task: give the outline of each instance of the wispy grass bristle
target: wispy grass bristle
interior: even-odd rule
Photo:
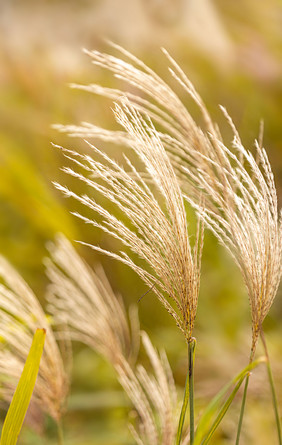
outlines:
[[[194,101],[201,111],[205,125],[203,129],[199,127],[172,88],[163,81],[156,73],[135,57],[117,45],[111,45],[121,54],[121,58],[96,51],[86,51],[94,63],[106,69],[125,82],[124,90],[112,89],[98,85],[76,86],[90,92],[108,97],[124,104],[126,102],[131,115],[131,124],[120,117],[118,112],[117,117],[125,131],[113,132],[88,124],[73,128],[60,126],[60,130],[79,136],[86,135],[97,139],[109,141],[131,147],[139,143],[140,136],[148,146],[162,145],[168,155],[185,197],[194,207],[206,225],[232,254],[241,271],[248,292],[252,317],[252,357],[254,353],[263,321],[273,303],[281,277],[282,245],[282,219],[277,206],[277,199],[272,170],[265,150],[262,146],[262,131],[260,131],[259,142],[255,142],[255,156],[244,147],[237,130],[226,110],[221,108],[234,135],[233,143],[229,147],[223,143],[218,127],[212,120],[203,101],[186,75],[170,55],[164,50],[170,64],[169,70],[173,78]],[[153,122],[148,126],[147,122],[148,118]]]
[[[103,223],[78,215],[85,221],[101,229],[119,240],[147,262],[151,271],[136,265],[124,252],[120,254],[104,251],[95,245],[92,248],[110,255],[127,264],[140,275],[147,285],[151,287],[165,307],[174,318],[187,339],[191,338],[196,313],[199,288],[200,263],[203,236],[202,229],[198,231],[194,251],[190,246],[184,201],[179,184],[170,161],[159,136],[149,119],[145,120],[125,97],[115,108],[115,115],[117,120],[129,134],[133,149],[143,163],[146,172],[158,193],[154,195],[130,160],[126,157],[127,171],[95,147],[89,144],[93,151],[102,158],[103,163],[84,155],[72,154],[63,150],[67,157],[84,169],[83,174],[69,168],[65,172],[81,180],[96,192],[100,193],[119,208],[128,218],[137,231],[134,231],[87,195],[80,196],[62,186],[57,186],[68,196],[73,197],[103,217]]]
[[[62,236],[58,236],[55,244],[49,244],[51,259],[46,259],[47,273],[51,282],[48,293],[49,308],[58,326],[61,326],[61,335],[83,343],[89,346],[107,360],[114,368],[121,384],[128,395],[138,416],[137,426],[130,425],[130,429],[137,443],[144,445],[149,443],[168,445],[173,443],[176,434],[177,402],[175,384],[169,364],[164,351],[159,355],[153,347],[147,334],[142,333],[142,342],[151,365],[152,371],[146,370],[144,366],[136,365],[136,360],[139,347],[139,322],[136,310],[131,310],[131,316],[127,316],[122,299],[115,295],[101,267],[97,267],[94,271],[82,260],[68,241]],[[131,320],[131,329],[127,318]]]
[[[25,362],[36,328],[44,328],[46,332],[46,339],[40,367],[33,395],[33,399],[38,409],[42,410],[59,422],[64,411],[69,387],[69,376],[53,332],[49,322],[37,298],[26,283],[4,257],[0,256],[0,278],[2,283],[0,287],[0,334],[1,338],[0,357],[0,372],[2,376],[2,381],[1,394],[5,401],[10,402]],[[65,356],[65,361],[69,358]],[[65,344],[67,347],[67,338]]]

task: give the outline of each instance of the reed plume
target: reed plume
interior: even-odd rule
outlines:
[[[194,249],[190,246],[183,198],[180,187],[171,163],[160,138],[149,118],[145,119],[125,97],[115,108],[115,117],[129,135],[132,148],[142,162],[154,188],[154,193],[148,186],[128,157],[124,156],[126,167],[121,166],[93,145],[89,144],[95,154],[101,158],[101,163],[87,155],[83,155],[62,148],[64,155],[82,170],[84,174],[66,167],[65,172],[86,183],[88,187],[99,193],[119,208],[127,219],[128,223],[121,221],[88,195],[79,195],[58,184],[54,185],[67,196],[74,198],[91,209],[103,218],[102,224],[76,213],[78,217],[118,239],[146,262],[150,269],[137,265],[125,251],[118,253],[110,252],[96,246],[90,246],[95,250],[106,254],[130,266],[154,292],[167,310],[174,318],[178,326],[184,334],[187,341],[191,340],[196,313],[199,289],[201,255],[203,242],[203,229],[199,223]]]
[[[112,365],[117,366],[125,359],[131,363],[135,362],[139,347],[139,322],[135,307],[130,312],[130,325],[121,297],[115,295],[101,266],[97,266],[95,270],[91,269],[76,252],[69,241],[62,235],[58,235],[55,243],[49,243],[50,258],[46,258],[45,263],[47,267],[46,272],[50,280],[47,293],[48,309],[52,315],[56,324],[62,331],[61,335],[68,337],[75,341],[83,342],[106,358]]]
[[[139,364],[134,370],[128,366],[126,362],[118,369],[119,381],[132,401],[141,421],[138,430],[131,426],[130,428],[133,436],[137,444],[141,445],[145,445],[149,443],[153,445],[169,445],[174,444],[177,430],[177,422],[179,414],[177,407],[177,397],[175,385],[170,366],[164,351],[159,355],[153,346],[147,334],[142,331],[142,339],[144,347],[153,369],[153,373],[146,370],[145,367]],[[180,444],[185,444],[184,439]]]
[[[252,338],[251,357],[253,357],[263,321],[269,311],[277,292],[281,276],[282,248],[282,218],[278,208],[276,191],[272,170],[265,150],[261,141],[255,142],[256,156],[245,148],[231,119],[224,108],[221,108],[234,134],[233,142],[231,148],[224,144],[217,126],[212,120],[201,98],[187,77],[168,53],[164,51],[170,63],[170,71],[173,77],[182,88],[194,101],[201,111],[204,122],[204,129],[200,128],[174,91],[152,70],[134,56],[116,45],[111,45],[122,54],[122,59],[96,51],[86,52],[92,59],[93,63],[111,71],[115,77],[126,82],[129,88],[122,90],[113,89],[94,84],[86,86],[80,85],[71,86],[117,100],[126,96],[132,114],[140,115],[134,125],[139,128],[138,132],[146,131],[149,145],[161,144],[168,155],[185,197],[194,207],[207,226],[230,252],[240,269],[248,292],[252,319]],[[125,126],[125,131],[110,131],[91,124],[83,123],[79,126],[56,126],[59,130],[68,132],[72,136],[96,138],[132,147],[137,136]],[[152,125],[149,132],[144,129],[144,116],[149,116],[158,131]]]
[[[105,358],[115,369],[120,383],[130,398],[139,418],[138,428],[129,426],[137,444],[172,445],[176,434],[176,423],[177,399],[174,381],[170,367],[164,352],[159,355],[153,347],[148,336],[142,332],[142,341],[153,371],[149,372],[140,364],[135,366],[136,358],[139,346],[139,322],[136,310],[129,327],[128,318],[121,298],[115,295],[101,267],[92,270],[79,256],[69,242],[62,236],[58,236],[55,244],[48,245],[52,257],[46,261],[47,273],[51,281],[48,291],[49,310],[53,315],[57,325],[62,327],[61,335],[86,344]]]
[[[42,308],[33,292],[21,277],[4,257],[0,256],[0,333],[1,343],[0,352],[1,396],[5,401],[10,402],[25,363],[36,328],[44,328],[46,332],[46,340],[36,383],[33,394],[33,400],[39,408],[59,422],[64,411],[66,398],[69,386],[69,379],[64,367],[63,360],[53,332]]]

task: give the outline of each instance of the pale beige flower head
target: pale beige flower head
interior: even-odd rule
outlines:
[[[130,398],[139,417],[138,429],[130,425],[130,429],[137,444],[142,445],[150,444],[153,445],[170,445],[175,442],[179,412],[177,401],[177,396],[174,379],[165,352],[158,353],[153,346],[147,334],[142,331],[142,341],[153,371],[149,371],[142,365],[138,364],[136,369],[131,368],[126,361],[117,369],[119,377],[119,381]],[[183,439],[182,444],[184,445],[186,439]]]
[[[74,87],[115,99],[125,96],[130,104],[131,114],[138,113],[149,117],[158,129],[147,131],[140,118],[137,126],[139,133],[146,132],[148,145],[154,146],[157,139],[168,155],[185,197],[196,209],[199,215],[222,243],[232,254],[242,273],[248,292],[252,317],[252,355],[254,352],[258,336],[264,319],[273,303],[281,277],[282,239],[282,219],[278,209],[276,191],[270,163],[261,142],[256,142],[256,156],[244,148],[236,128],[223,108],[223,111],[234,133],[234,140],[232,146],[228,148],[223,142],[216,124],[214,124],[201,98],[176,62],[164,51],[170,63],[170,71],[174,79],[195,102],[201,111],[205,125],[203,129],[199,127],[174,91],[152,70],[142,62],[122,48],[113,45],[122,55],[122,59],[95,51],[88,52],[94,63],[112,72],[116,78],[124,80],[128,87],[122,91],[93,84],[88,86],[74,85]],[[133,131],[124,126],[124,131],[109,131],[91,124],[84,123],[80,126],[57,126],[61,131],[65,131],[74,136],[90,137],[132,146],[137,139]]]
[[[49,303],[48,308],[54,319],[55,323],[61,331],[60,335],[73,340],[82,342],[101,354],[114,366],[118,366],[124,358],[130,362],[134,363],[139,347],[139,322],[135,307],[130,312],[130,324],[121,298],[115,295],[101,266],[96,266],[95,270],[91,269],[77,253],[68,240],[62,235],[58,235],[55,243],[49,243],[50,258],[46,258],[47,274],[51,282],[48,287],[47,298]]]
[[[55,419],[59,421],[64,411],[69,385],[68,377],[64,367],[63,360],[52,330],[46,316],[35,295],[26,283],[4,257],[0,256],[0,310],[0,335],[1,341],[0,354],[1,396],[5,401],[10,402],[28,354],[36,328],[44,328],[46,332],[46,338],[37,379],[33,394],[33,399],[37,406]]]
[[[124,250],[120,253],[106,251],[96,245],[91,247],[123,262],[135,270],[144,281],[154,292],[168,311],[174,318],[188,341],[191,339],[196,313],[199,289],[200,269],[203,236],[202,229],[199,225],[194,248],[190,246],[183,198],[180,187],[171,163],[160,138],[149,118],[145,120],[125,97],[115,108],[115,117],[129,135],[132,149],[142,162],[147,178],[146,182],[131,161],[125,156],[125,167],[123,167],[92,145],[93,154],[100,157],[101,162],[89,156],[62,149],[66,157],[82,170],[84,174],[69,168],[64,169],[67,173],[85,182],[89,188],[93,190],[93,196],[79,195],[56,183],[57,188],[64,192],[66,196],[73,197],[102,217],[102,222],[98,223],[95,218],[90,219],[78,214],[80,218],[119,240],[147,263],[149,269],[137,264]],[[121,221],[96,201],[97,194],[103,195],[122,212],[129,223]],[[151,182],[153,189],[149,188],[147,181]]]
[[[171,370],[164,351],[159,354],[153,347],[148,336],[143,331],[142,341],[152,369],[148,371],[145,367],[135,363],[139,347],[139,322],[136,310],[128,317],[122,299],[115,295],[101,267],[93,270],[86,264],[73,248],[70,242],[61,235],[57,237],[56,243],[49,246],[51,258],[46,260],[47,272],[51,282],[48,292],[49,308],[56,322],[61,328],[61,335],[86,344],[103,357],[113,366],[117,374],[119,381],[131,400],[138,417],[136,425],[130,427],[137,444],[168,445],[174,443],[177,427],[177,401],[175,385]],[[132,322],[129,327],[128,318]]]

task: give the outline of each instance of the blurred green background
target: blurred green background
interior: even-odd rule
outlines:
[[[51,142],[80,150],[86,149],[82,142],[58,133],[50,127],[54,123],[77,124],[84,120],[110,128],[113,122],[109,101],[67,88],[70,82],[85,83],[91,82],[117,86],[107,73],[93,66],[81,48],[108,50],[103,38],[108,38],[133,52],[168,80],[167,63],[159,47],[165,47],[182,67],[204,99],[213,119],[217,121],[228,141],[231,137],[217,104],[223,104],[232,116],[246,147],[252,149],[254,140],[258,135],[260,118],[265,122],[264,144],[272,164],[281,204],[282,188],[282,140],[281,121],[282,99],[282,1],[259,2],[252,0],[86,0],[70,0],[1,0],[0,8],[0,251],[12,262],[42,301],[47,283],[41,259],[46,255],[45,245],[59,230],[72,240],[78,239],[111,249],[111,239],[81,223],[69,214],[76,209],[76,203],[63,198],[52,186],[53,180],[77,189],[81,187],[59,170],[66,163],[60,152],[51,147]],[[205,238],[200,299],[195,332],[197,339],[196,392],[199,411],[216,391],[247,363],[251,338],[250,317],[246,292],[240,275],[233,262],[208,232]],[[130,404],[119,388],[112,370],[104,361],[87,348],[77,347],[74,358],[73,385],[69,411],[64,420],[67,444],[130,444],[132,440],[127,430],[127,420]],[[186,366],[186,347],[173,322],[153,296],[149,293],[139,304],[141,327],[147,330],[156,346],[166,348],[178,386],[184,385]],[[252,377],[246,416],[244,444],[275,443],[275,432],[268,388],[263,368]],[[102,262],[113,287],[123,295],[127,305],[136,301],[147,290],[139,278],[124,266],[78,246],[80,253],[91,264]],[[277,386],[279,403],[282,410],[282,302],[280,289],[265,325]],[[233,443],[239,406],[235,403],[214,442],[220,444]],[[26,427],[20,443],[54,444],[52,423],[47,422],[45,435],[38,436]]]

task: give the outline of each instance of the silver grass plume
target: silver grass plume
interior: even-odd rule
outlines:
[[[124,80],[129,86],[131,91],[111,89],[94,84],[88,86],[72,85],[77,88],[118,100],[122,96],[126,96],[132,110],[150,118],[160,131],[151,129],[151,144],[156,138],[160,140],[169,156],[185,197],[196,209],[198,214],[219,240],[231,253],[240,269],[247,288],[251,308],[252,324],[252,341],[251,356],[253,356],[261,326],[275,298],[281,277],[282,241],[282,218],[278,208],[276,190],[273,175],[266,151],[262,146],[261,139],[255,143],[256,157],[244,147],[233,123],[224,108],[221,108],[234,134],[232,147],[227,147],[223,142],[216,124],[214,124],[202,100],[185,74],[168,53],[164,51],[170,63],[169,71],[177,82],[199,107],[205,123],[204,129],[199,127],[174,91],[153,71],[142,62],[122,48],[112,44],[122,55],[123,59],[95,51],[88,52],[94,63],[112,72],[116,78]],[[131,146],[134,135],[127,131],[110,131],[83,122],[81,126],[57,126],[61,131],[65,131],[73,136],[92,137]],[[143,127],[142,119],[139,119],[139,126]],[[132,87],[136,92],[132,94]]]
[[[141,421],[137,431],[132,425],[130,429],[137,444],[142,445],[171,445],[175,443],[179,413],[177,406],[177,397],[175,385],[170,366],[164,351],[159,355],[153,346],[147,334],[142,331],[142,340],[144,347],[153,369],[153,373],[148,372],[142,365],[138,364],[136,369],[132,369],[126,361],[117,370],[120,382],[123,387],[132,401]],[[180,444],[185,444],[184,439]]]
[[[84,155],[62,148],[64,155],[82,170],[84,174],[70,168],[65,168],[64,171],[86,183],[88,187],[99,193],[119,208],[128,219],[128,224],[122,222],[88,195],[79,195],[58,184],[54,185],[67,196],[74,198],[100,215],[104,220],[100,223],[76,213],[78,217],[118,239],[146,262],[150,269],[138,265],[123,251],[119,253],[110,252],[96,246],[90,246],[95,250],[106,254],[130,266],[154,292],[167,310],[174,318],[178,326],[184,334],[187,341],[191,339],[196,314],[199,290],[201,256],[203,241],[203,226],[199,223],[194,248],[190,246],[183,198],[180,187],[171,163],[160,138],[148,117],[146,121],[125,97],[115,108],[115,117],[129,135],[132,148],[144,165],[148,176],[154,187],[154,194],[130,160],[124,156],[126,169],[89,143],[95,155],[101,157],[102,163],[88,155]]]
[[[62,357],[49,322],[35,295],[22,278],[8,262],[4,257],[0,256],[0,336],[1,340],[0,353],[0,366],[1,384],[0,397],[9,403],[11,400],[28,354],[36,328],[44,328],[46,332],[46,339],[38,375],[33,394],[33,400],[39,408],[59,422],[65,408],[65,404],[69,386],[68,376],[65,370]]]
[[[135,361],[139,348],[139,322],[135,307],[130,311],[130,327],[127,319],[127,315],[121,298],[115,295],[101,266],[97,266],[95,270],[91,269],[76,252],[69,241],[62,235],[58,235],[55,243],[49,243],[50,258],[46,258],[45,263],[47,267],[46,272],[50,282],[47,293],[48,310],[52,315],[58,328],[62,329],[61,335],[69,337],[73,340],[82,342],[98,352],[116,367],[125,359],[131,363]]]
[[[115,295],[101,267],[93,270],[81,259],[72,246],[64,237],[59,235],[55,244],[48,245],[52,257],[46,260],[47,272],[51,282],[48,291],[49,308],[58,326],[62,325],[61,336],[65,334],[74,340],[82,342],[106,358],[115,369],[121,384],[131,400],[139,418],[138,428],[130,426],[133,436],[138,444],[170,445],[175,442],[177,413],[177,399],[174,381],[170,367],[164,352],[159,355],[155,350],[146,334],[142,332],[142,342],[153,369],[153,375],[140,365],[135,366],[136,357],[139,346],[139,321],[136,311],[131,312],[131,325],[133,329],[129,328],[128,318],[121,298]]]

